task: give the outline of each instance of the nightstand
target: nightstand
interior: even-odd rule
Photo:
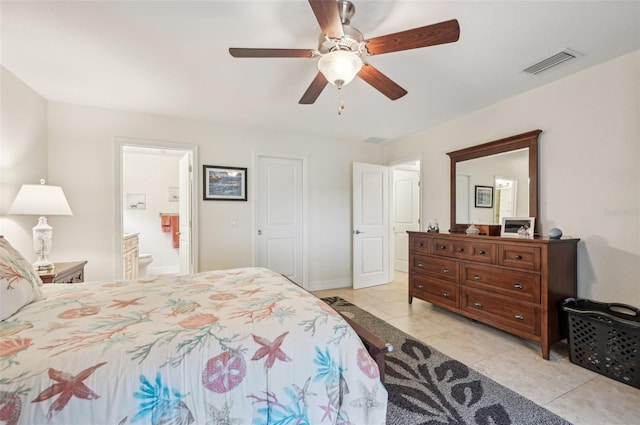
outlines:
[[[82,261],[78,262],[67,262],[55,263],[55,269],[51,272],[38,274],[44,283],[78,283],[84,281],[84,267],[87,261]]]

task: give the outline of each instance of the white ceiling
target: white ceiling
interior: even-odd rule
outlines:
[[[353,0],[357,10],[351,24],[369,38],[456,18],[461,26],[460,40],[455,43],[369,57],[369,62],[409,92],[405,97],[392,102],[358,78],[342,90],[346,108],[342,116],[337,116],[338,96],[336,87],[328,85],[314,105],[298,105],[298,101],[317,72],[316,59],[285,58],[271,59],[240,59],[229,56],[228,47],[316,48],[320,29],[307,1],[2,1],[0,5],[1,64],[48,100],[207,120],[241,126],[361,141],[371,138],[390,140],[433,126],[640,48],[640,1],[383,1]],[[524,73],[521,69],[569,47],[584,56],[536,76]]]

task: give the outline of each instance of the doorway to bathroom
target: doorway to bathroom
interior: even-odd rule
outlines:
[[[119,227],[116,249],[119,266],[116,275],[125,278],[151,278],[164,275],[187,274],[197,271],[197,259],[196,182],[194,174],[198,146],[150,140],[117,138],[118,174],[118,202],[117,210]]]

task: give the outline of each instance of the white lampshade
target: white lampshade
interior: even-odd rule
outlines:
[[[361,58],[355,53],[343,50],[337,50],[328,53],[321,57],[318,63],[318,68],[329,82],[339,87],[349,83],[361,69],[363,64]]]
[[[34,248],[38,258],[33,267],[40,272],[49,272],[54,269],[54,265],[48,258],[52,244],[52,227],[48,225],[45,215],[72,215],[70,207],[61,187],[55,186],[45,185],[45,181],[41,180],[41,185],[24,184],[21,188],[9,209],[7,214],[24,215],[39,215],[38,224],[33,228]]]
[[[8,210],[8,214],[23,215],[38,215],[42,216],[57,215],[73,215],[70,207],[61,187],[57,186],[45,185],[43,180],[41,185],[23,184],[14,201]]]

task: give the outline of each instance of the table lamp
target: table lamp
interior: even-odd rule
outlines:
[[[54,264],[48,260],[48,256],[51,250],[52,242],[52,227],[48,225],[47,220],[45,216],[56,215],[73,215],[70,207],[61,187],[57,186],[46,185],[44,179],[40,179],[40,185],[24,184],[21,188],[9,209],[7,214],[22,215],[40,215],[38,223],[33,229],[34,248],[38,258],[33,266],[39,272],[51,272],[54,268]]]

